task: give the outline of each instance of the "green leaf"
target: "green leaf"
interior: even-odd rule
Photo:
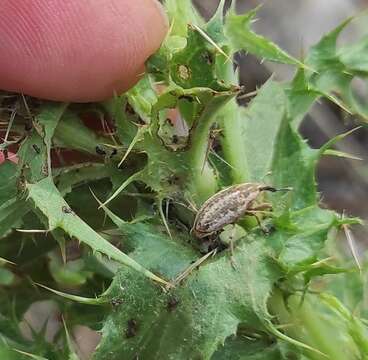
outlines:
[[[242,334],[242,336],[233,337],[229,337],[226,341],[223,347],[216,352],[211,359],[216,360],[277,360],[286,359],[281,355],[280,349],[278,345],[271,345],[267,338],[258,339],[246,334]]]
[[[269,241],[278,252],[279,260],[284,268],[291,273],[313,269],[309,266],[319,260],[323,255],[322,251],[328,238],[329,231],[338,224],[338,220],[336,214],[331,211],[321,209],[316,206],[312,206],[298,211],[291,212],[288,225],[283,229],[280,225],[277,219],[275,224],[279,231],[270,236]]]
[[[200,28],[196,28],[190,27],[188,31],[187,46],[181,51],[174,54],[171,62],[170,69],[172,80],[179,86],[186,89],[197,87],[208,87],[218,91],[224,91],[228,90],[228,87],[224,85],[224,79],[217,79],[216,64],[219,56],[224,56],[224,52],[222,55],[217,55],[219,49],[205,34]]]
[[[199,25],[202,23],[202,19],[200,17],[196,12],[192,4],[192,0],[183,0],[179,1],[173,0],[165,0],[165,7],[170,19],[170,26],[171,24],[170,33],[171,36],[176,36],[187,37],[187,29],[189,23],[193,23]]]
[[[272,185],[276,187],[292,187],[292,209],[301,209],[315,204],[317,200],[315,177],[315,167],[318,157],[317,151],[310,149],[308,145],[304,142],[299,134],[293,129],[290,119],[285,114],[280,126],[274,146],[271,173]]]
[[[152,107],[157,101],[157,96],[150,78],[147,74],[137,83],[135,87],[130,90],[126,93],[127,99],[129,103],[137,114],[139,115],[144,122],[149,123],[151,119],[151,115]]]
[[[0,237],[7,235],[11,229],[21,226],[22,222],[22,218],[29,210],[29,209],[25,201],[26,200],[18,199],[14,197],[5,202],[0,205]]]
[[[17,197],[18,192],[17,187],[18,178],[17,177],[17,166],[9,161],[6,161],[0,165],[0,237],[5,236],[13,228],[21,225],[23,215],[28,211],[25,200],[20,197],[22,196]]]
[[[331,295],[327,294],[321,294],[320,296],[321,300],[340,316],[346,323],[349,333],[351,337],[354,341],[360,353],[362,359],[368,358],[368,330],[366,326],[362,323],[358,317],[351,313],[349,311],[337,298]]]
[[[66,105],[63,104],[48,103],[42,107],[40,113],[33,122],[34,127],[31,133],[26,138],[19,149],[17,155],[19,158],[18,166],[19,172],[22,176],[25,169],[29,168],[29,175],[27,170],[26,173],[26,178],[32,181],[37,181],[43,178],[51,175],[51,157],[50,153],[51,149],[51,140],[61,117],[65,111]]]
[[[50,360],[44,357],[29,353],[25,351],[17,350],[19,349],[14,349],[14,351],[18,352],[20,354],[25,355],[28,359],[30,358],[36,360]]]
[[[335,29],[326,35],[315,45],[310,50],[305,62],[317,71],[312,74],[307,74],[305,85],[304,92],[314,91],[334,102],[346,111],[360,115],[365,121],[368,117],[368,108],[353,91],[352,84],[354,77],[367,76],[367,58],[363,55],[366,47],[368,46],[367,37],[364,37],[354,44],[337,48],[337,42],[338,38],[343,29],[350,23],[353,18],[348,18]],[[333,93],[337,93],[341,100],[334,96]]]
[[[9,286],[12,284],[15,279],[15,275],[9,270],[5,268],[1,268],[0,266],[0,286]]]
[[[319,355],[303,350],[303,354],[309,359],[321,360],[326,358],[339,360],[352,359],[357,359],[357,349],[352,340],[345,331],[343,321],[329,311],[322,303],[321,299],[314,295],[308,294],[304,297],[295,293],[287,298],[286,303],[280,298],[281,294],[277,291],[272,299],[273,302],[271,306],[273,310],[277,310],[279,320],[289,328],[288,332],[294,337],[322,351],[324,355]],[[290,328],[287,324],[293,324]]]
[[[338,37],[347,25],[351,22],[352,18],[348,18],[348,19],[344,21],[337,27],[333,30],[322,37],[322,38],[316,45],[312,46],[308,54],[306,61],[309,64],[316,67],[316,70],[330,70],[336,68],[343,71],[343,65],[341,64],[337,55],[337,41]]]
[[[77,114],[71,111],[66,111],[58,125],[55,131],[55,135],[53,139],[54,143],[59,147],[81,151],[95,155],[96,153],[96,146],[99,144],[110,143],[109,139],[97,136],[95,132],[84,125],[81,120],[77,115]]]
[[[52,138],[59,122],[65,111],[68,104],[49,104],[43,108],[39,116],[37,116],[35,120],[37,124],[39,124],[43,129],[42,137],[46,147],[47,156],[48,160],[47,159],[48,169],[48,173],[51,177],[51,144]]]
[[[277,135],[285,114],[286,99],[283,88],[275,82],[270,80],[261,88],[256,97],[245,110],[238,107],[235,102],[229,103],[220,113],[219,118],[224,128],[225,137],[222,140],[225,159],[232,167],[233,178],[235,182],[260,181],[267,181],[266,175],[272,170],[272,162],[277,145]]]
[[[29,357],[27,357],[18,353],[12,349],[3,341],[1,341],[0,344],[0,357],[1,359],[12,360],[29,360]]]
[[[8,200],[12,199],[16,195],[17,191],[16,182],[17,184],[17,171],[16,173],[17,168],[15,164],[9,161],[6,161],[0,165],[0,204],[2,204]]]
[[[303,63],[288,54],[268,39],[255,33],[251,29],[251,25],[258,10],[258,7],[242,15],[237,15],[233,9],[227,13],[224,26],[225,34],[231,45],[233,53],[240,50],[246,51],[264,60],[267,60],[305,67]]]
[[[85,264],[83,259],[78,259],[70,261],[65,262],[59,255],[52,251],[48,256],[49,260],[49,269],[52,276],[56,282],[62,286],[69,287],[77,287],[82,285],[86,283],[93,275],[93,273],[86,270],[85,268]]]
[[[179,359],[210,358],[223,343],[227,337],[235,333],[240,323],[247,325],[256,332],[262,329],[263,320],[269,317],[266,306],[267,299],[272,289],[272,284],[281,276],[278,267],[265,252],[262,244],[255,242],[251,244],[244,244],[239,248],[235,257],[236,269],[233,268],[227,256],[217,256],[203,265],[186,279],[184,283],[167,293],[151,285],[142,277],[130,272],[123,272],[115,279],[109,291],[111,297],[119,295],[122,299],[124,306],[117,308],[105,324],[103,331],[103,338],[94,357],[95,360],[128,358],[135,356],[152,359],[174,358]],[[163,256],[150,250],[149,243],[147,243],[148,249],[136,248],[134,252],[139,259],[148,258],[141,251],[149,252],[151,259],[159,264]],[[165,266],[169,270],[184,256],[179,253],[166,257]],[[122,294],[120,288],[125,288]],[[123,299],[130,299],[126,303]]]
[[[28,184],[27,186],[29,197],[40,211],[47,217],[49,224],[49,230],[53,230],[57,228],[61,228],[72,237],[74,237],[90,246],[94,251],[102,253],[109,257],[135,269],[151,279],[165,284],[166,282],[155,275],[130,258],[108,242],[98,234],[84,222],[71,210],[50,179],[47,178],[35,184]]]
[[[337,52],[341,62],[345,65],[346,68],[353,70],[357,72],[360,72],[368,74],[368,55],[367,57],[368,49],[368,36],[365,36],[356,43],[339,48]]]
[[[238,111],[233,104],[229,104],[221,114],[225,131],[224,148],[225,159],[232,167],[234,181],[239,182],[253,181],[264,182],[276,187],[292,187],[292,208],[299,209],[314,205],[317,198],[315,187],[314,170],[318,155],[317,151],[311,150],[292,126],[292,121],[287,114],[286,107],[287,100],[284,88],[270,79],[260,90],[258,94],[246,109]]]

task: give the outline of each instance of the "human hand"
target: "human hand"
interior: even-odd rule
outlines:
[[[74,1],[56,0],[0,0],[0,48],[1,52],[0,63],[0,89],[18,92],[33,96],[52,100],[82,102],[102,100],[127,89],[135,84],[144,70],[144,62],[159,46],[167,32],[168,24],[161,6],[157,0],[99,0],[95,1],[83,0]]]

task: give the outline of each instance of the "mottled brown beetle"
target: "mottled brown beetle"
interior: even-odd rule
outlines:
[[[245,183],[231,186],[215,194],[206,201],[199,210],[196,216],[192,230],[192,234],[201,239],[215,234],[223,229],[226,225],[233,224],[246,215],[250,215],[255,217],[260,227],[262,227],[256,212],[273,208],[269,203],[253,204],[263,190],[273,192],[290,190],[290,188],[277,189],[273,187],[260,183]]]

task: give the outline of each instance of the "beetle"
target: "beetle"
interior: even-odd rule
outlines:
[[[227,225],[236,223],[241,218],[246,215],[250,215],[255,217],[260,227],[262,228],[259,218],[257,216],[257,212],[273,208],[269,203],[254,204],[261,193],[265,191],[275,192],[278,191],[287,191],[291,188],[278,189],[261,183],[244,183],[231,186],[220,191],[205,201],[197,213],[191,233],[195,236],[200,239],[210,236],[219,232]]]

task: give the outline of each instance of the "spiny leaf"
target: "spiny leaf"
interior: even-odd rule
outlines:
[[[303,63],[289,55],[268,39],[255,33],[251,29],[251,25],[258,10],[258,7],[242,15],[237,15],[233,9],[227,13],[224,28],[226,37],[227,37],[231,45],[233,52],[244,50],[262,59],[301,66],[302,67],[306,67]]]
[[[319,150],[319,156],[323,155],[325,152],[325,151],[329,149],[335,144],[339,141],[340,141],[354,132],[360,129],[361,127],[360,125],[359,127],[353,128],[353,129],[346,132],[338,135],[331,139],[322,146]]]
[[[107,349],[111,350],[108,358],[115,359],[137,355],[143,358],[158,359],[167,358],[184,359],[200,357],[210,358],[227,337],[235,333],[239,323],[246,324],[257,332],[262,328],[261,319],[267,317],[266,302],[272,288],[272,284],[280,275],[278,268],[264,252],[263,244],[254,243],[241,246],[235,257],[237,269],[233,269],[228,258],[223,256],[206,263],[188,277],[180,287],[176,287],[166,294],[151,286],[141,277],[136,277],[132,272],[121,274],[113,283],[110,296],[118,293],[121,286],[126,289],[125,297],[135,300],[127,303],[123,310],[119,310],[107,321],[103,330],[103,338],[94,359],[98,360],[107,359]],[[167,268],[178,261],[183,255],[179,253],[167,260]],[[155,336],[147,336],[147,331],[153,327],[161,330],[154,331]],[[143,260],[142,249],[135,249],[136,255]],[[160,259],[148,249],[152,258]],[[135,286],[125,288],[127,283]]]
[[[190,0],[183,0],[179,1],[173,0],[165,0],[165,7],[170,19],[171,26],[170,27],[170,35],[172,36],[174,35],[183,37],[187,37],[187,24],[192,23],[199,25],[204,21],[200,17],[196,12]]]
[[[277,144],[277,134],[285,113],[286,99],[282,86],[271,80],[269,80],[259,91],[257,97],[250,103],[246,109],[239,109],[234,102],[229,103],[219,115],[219,120],[222,124],[225,136],[222,140],[224,151],[225,159],[232,167],[233,178],[235,182],[260,181],[267,181],[266,175],[272,170],[271,166]],[[260,144],[267,144],[270,146],[265,147]]]
[[[170,73],[173,81],[182,88],[188,89],[196,87],[209,87],[216,91],[225,91],[229,88],[223,83],[223,79],[217,78],[216,68],[217,56],[219,47],[203,35],[205,31],[197,27],[196,28],[190,27],[188,33],[187,46],[181,51],[174,54],[170,65]],[[221,50],[222,57],[227,58],[228,56]]]
[[[28,184],[27,186],[29,197],[47,218],[49,223],[49,229],[52,230],[57,228],[61,228],[71,236],[76,238],[90,246],[95,251],[103,253],[113,259],[133,268],[148,277],[160,283],[166,284],[167,282],[152,273],[130,258],[108,242],[98,234],[84,222],[71,210],[66,202],[60,195],[56,188],[50,179],[47,178],[35,184]]]
[[[60,120],[64,113],[67,107],[67,104],[51,104],[44,108],[40,115],[36,117],[35,121],[43,127],[43,140],[46,146],[47,155],[48,159],[48,172],[51,177],[51,145],[52,138]]]

